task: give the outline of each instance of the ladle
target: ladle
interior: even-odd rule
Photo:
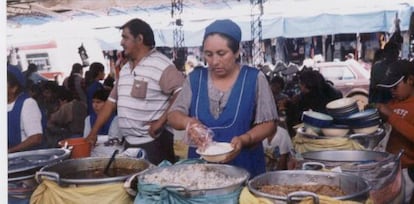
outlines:
[[[106,175],[108,175],[108,172],[109,168],[115,159],[116,154],[120,151],[117,149],[113,152],[113,153],[110,159],[105,168],[103,173]]]

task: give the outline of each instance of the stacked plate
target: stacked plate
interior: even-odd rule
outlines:
[[[336,119],[340,119],[345,118],[355,113],[358,113],[359,111],[358,105],[356,100],[352,98],[342,98],[340,99],[334,100],[330,102],[326,105],[326,109],[329,115]]]
[[[341,119],[341,123],[343,123],[348,126],[352,128],[355,133],[362,133],[369,134],[375,132],[378,128],[381,122],[378,110],[376,109],[369,109],[353,114],[342,120]]]

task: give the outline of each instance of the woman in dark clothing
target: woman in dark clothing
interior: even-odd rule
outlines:
[[[308,68],[304,68],[299,74],[299,85],[301,93],[289,100],[286,105],[287,109],[286,110],[286,122],[288,126],[290,135],[296,135],[292,127],[297,124],[301,123],[301,116],[304,111],[311,110],[319,112],[326,113],[326,104],[332,101],[343,97],[341,92],[333,87],[330,83],[328,83],[322,75],[317,71]]]
[[[78,99],[86,104],[87,103],[86,94],[86,88],[85,81],[83,77],[83,67],[82,65],[78,63],[73,63],[72,68],[70,76],[64,80],[63,85],[67,90],[71,91],[74,98]]]

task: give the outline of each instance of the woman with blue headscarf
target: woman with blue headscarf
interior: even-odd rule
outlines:
[[[214,132],[214,141],[223,142],[230,142],[234,150],[228,157],[220,162],[244,168],[250,172],[252,177],[265,172],[265,164],[262,140],[271,135],[275,134],[276,128],[276,121],[278,117],[274,100],[265,75],[255,68],[239,64],[241,29],[237,24],[230,20],[216,20],[206,28],[203,40],[203,53],[208,67],[197,67],[190,73],[168,115],[168,123],[177,130],[187,129],[188,136],[199,145],[197,136],[191,128],[196,124],[207,127]],[[188,158],[200,157],[195,151],[196,147],[189,147]]]

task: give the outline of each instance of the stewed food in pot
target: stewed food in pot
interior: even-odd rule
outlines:
[[[258,190],[261,192],[273,195],[280,196],[286,196],[290,193],[300,191],[305,191],[312,192],[319,195],[323,195],[331,197],[336,197],[345,196],[346,194],[337,186],[328,185],[320,184],[313,184],[311,185],[264,185],[259,187]]]

